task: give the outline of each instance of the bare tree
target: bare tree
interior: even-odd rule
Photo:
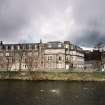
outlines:
[[[6,70],[9,71],[10,59],[9,57],[6,57]]]
[[[33,67],[33,63],[34,59],[33,56],[27,56],[25,62],[28,68],[28,71],[31,71]]]
[[[0,57],[0,70],[2,70],[6,69],[6,58],[4,57]]]
[[[18,51],[18,53],[19,59],[18,57],[19,61],[19,71],[23,70],[22,69],[21,66],[22,68],[22,63],[24,52],[22,49]]]
[[[38,55],[35,55],[35,54],[32,50],[31,54],[28,55],[28,52],[26,55],[25,62],[27,66],[29,72],[30,70],[30,73],[33,69],[38,67]],[[29,51],[29,53],[30,53],[30,52]]]

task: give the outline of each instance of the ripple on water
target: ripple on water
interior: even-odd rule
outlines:
[[[52,93],[59,94],[60,92],[60,90],[58,89],[52,89],[48,91]]]
[[[44,92],[43,88],[42,90],[41,88],[40,92]]]

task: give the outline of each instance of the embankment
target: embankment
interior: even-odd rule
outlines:
[[[77,81],[105,81],[105,73],[99,72],[89,73],[91,72],[37,72],[39,71],[35,72],[25,72],[21,71],[23,72],[10,71],[12,72],[8,71],[4,71],[0,72],[0,79],[2,80],[6,79],[17,80],[62,80]]]

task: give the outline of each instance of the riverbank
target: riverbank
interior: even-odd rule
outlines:
[[[3,80],[7,79],[14,80],[63,80],[67,81],[65,80],[72,81],[105,81],[105,73],[99,72],[92,72],[94,73],[90,72],[38,72],[40,71],[32,72],[22,72],[24,71],[20,72],[13,71],[9,72],[11,71],[6,72],[8,71],[3,71],[1,72],[0,73],[0,79]]]

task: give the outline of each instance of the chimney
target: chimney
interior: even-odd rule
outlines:
[[[40,44],[42,44],[42,40],[40,38]]]
[[[3,41],[0,41],[0,45],[3,45]]]
[[[70,41],[64,41],[64,44],[70,44]]]

